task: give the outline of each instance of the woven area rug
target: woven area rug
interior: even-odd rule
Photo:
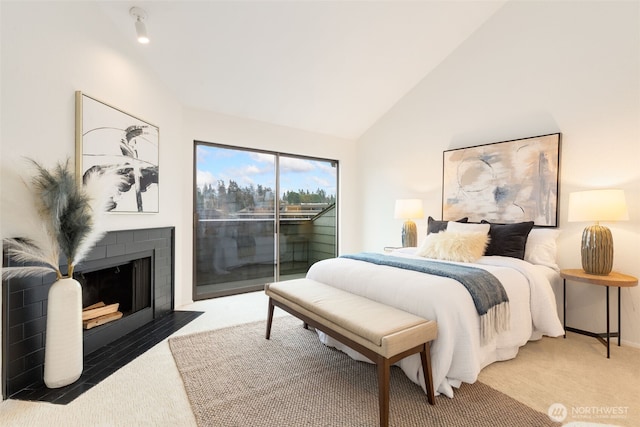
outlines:
[[[379,424],[378,413],[377,378],[375,365],[356,361],[341,352],[323,345],[313,330],[305,330],[299,320],[289,316],[274,318],[270,341],[265,339],[265,321],[184,336],[170,338],[169,344],[199,426],[249,426],[253,427],[308,426],[375,426]],[[437,396],[435,407],[428,404],[426,395],[420,387],[410,381],[399,368],[394,367],[391,372],[390,409],[390,426],[489,426],[493,427],[534,426],[558,426],[547,416],[479,382],[472,385],[466,384],[456,391],[453,400],[443,396]]]

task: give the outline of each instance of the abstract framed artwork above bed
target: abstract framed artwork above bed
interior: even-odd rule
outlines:
[[[530,221],[534,221],[535,227],[558,227],[558,203],[560,147],[561,133],[550,134],[443,151],[443,191],[442,216],[443,220],[455,220],[461,217],[468,217],[469,222],[479,222],[483,220],[503,224]]]

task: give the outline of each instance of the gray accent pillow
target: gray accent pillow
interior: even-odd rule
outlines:
[[[448,221],[434,220],[430,215],[428,218],[428,225],[427,234],[436,233],[446,230]],[[468,217],[463,217],[455,222],[468,223]]]

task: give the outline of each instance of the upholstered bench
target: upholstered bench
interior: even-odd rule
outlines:
[[[270,338],[274,307],[279,307],[303,321],[305,326],[310,325],[357,351],[377,364],[379,393],[380,426],[387,426],[389,419],[389,381],[391,365],[409,355],[420,352],[429,404],[435,404],[435,396],[431,370],[430,351],[430,342],[437,337],[437,326],[435,321],[427,320],[417,316],[366,298],[306,278],[282,282],[271,283],[265,286],[265,292],[269,297],[268,315],[266,331],[266,339]]]

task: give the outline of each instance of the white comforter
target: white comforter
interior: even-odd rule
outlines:
[[[314,264],[307,274],[308,278],[387,304],[438,322],[438,337],[431,345],[433,379],[436,391],[453,398],[453,387],[459,387],[461,382],[474,383],[481,369],[491,363],[516,357],[519,347],[531,339],[539,339],[542,335],[555,336],[563,335],[564,331],[557,314],[554,294],[548,279],[537,267],[525,261],[513,258],[492,256],[483,257],[474,264],[465,264],[486,269],[501,281],[509,297],[510,311],[510,329],[483,346],[480,345],[480,320],[470,295],[464,286],[455,280],[423,273],[344,258],[327,259]],[[398,364],[410,379],[425,388],[420,360],[417,354],[401,360]],[[369,361],[365,357],[323,334],[319,333],[321,341],[328,345],[338,348],[357,360]],[[391,256],[418,257],[411,253],[395,251]]]

